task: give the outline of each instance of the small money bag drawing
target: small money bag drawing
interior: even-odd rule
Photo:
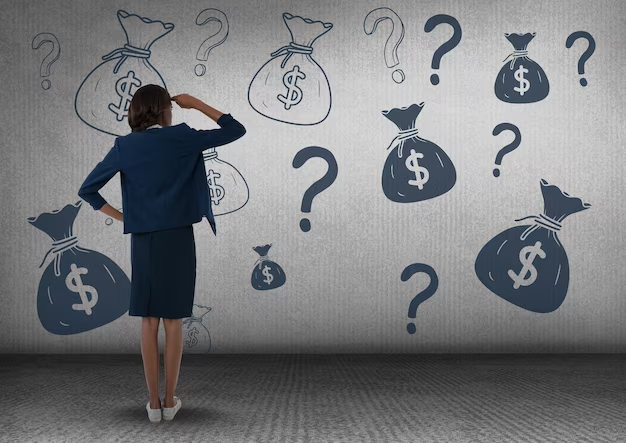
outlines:
[[[261,67],[250,83],[248,94],[249,103],[255,111],[271,119],[286,123],[298,125],[314,125],[323,122],[329,114],[331,106],[331,94],[329,82],[323,69],[312,57],[314,41],[333,27],[332,23],[326,23],[284,13],[283,18],[293,41],[270,54],[272,58]]]
[[[510,228],[502,232],[489,241],[480,251],[475,262],[475,272],[481,282],[492,292],[511,303],[529,311],[540,313],[546,313],[554,311],[560,307],[567,293],[569,278],[569,267],[567,255],[557,236],[557,232],[561,230],[563,220],[571,214],[587,209],[592,206],[563,192],[557,187],[542,179],[540,183],[544,202],[544,210],[542,214],[520,218],[516,222],[531,219],[532,223]]]
[[[286,277],[284,272],[280,265],[269,259],[267,254],[272,245],[267,245],[254,247],[253,250],[259,254],[259,257],[254,267],[251,278],[252,287],[257,290],[266,290],[278,288],[286,282]]]
[[[549,92],[549,84],[547,76],[539,64],[528,57],[527,47],[530,41],[535,37],[536,33],[514,34],[505,33],[505,36],[514,47],[514,51],[504,60],[505,64],[499,72],[495,82],[495,94],[500,100],[510,103],[531,103],[540,101],[547,97]]]
[[[192,311],[192,316],[184,319],[182,321],[183,352],[189,354],[204,354],[208,353],[211,347],[211,340],[209,331],[202,322],[204,315],[211,311],[210,307],[194,304]]]
[[[424,106],[423,102],[418,105],[414,103],[407,108],[394,108],[388,111],[382,111],[382,114],[398,126],[399,132],[387,149],[395,148],[388,154],[382,173],[382,186],[385,196],[392,201],[402,203],[408,203],[426,200],[442,195],[452,189],[456,182],[456,173],[454,165],[446,153],[438,146],[432,142],[421,138],[417,135],[416,120]]]
[[[249,197],[249,188],[242,174],[231,164],[218,158],[215,148],[210,148],[203,152],[204,163],[211,201],[214,216],[225,215],[237,211],[247,204]]]
[[[130,130],[127,119],[130,102],[136,90],[143,85],[156,84],[165,88],[165,83],[159,72],[153,67],[149,60],[151,54],[150,47],[154,42],[174,29],[174,24],[156,21],[120,10],[116,14],[128,41],[124,46],[101,57],[104,61],[91,71],[78,88],[75,99],[75,110],[79,118],[90,127],[105,133],[118,136],[128,134]]]
[[[82,200],[74,204],[68,204],[62,209],[44,213],[36,217],[29,217],[28,222],[50,236],[53,240],[52,247],[45,256],[40,266],[41,268],[51,252],[53,259],[43,273],[39,284],[37,306],[40,322],[47,331],[59,335],[71,335],[91,330],[112,322],[128,311],[130,302],[130,280],[121,268],[109,258],[98,252],[78,246],[78,238],[73,233],[73,224],[82,204]]]

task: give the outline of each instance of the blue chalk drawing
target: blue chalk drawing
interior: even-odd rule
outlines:
[[[376,30],[379,23],[385,20],[389,20],[392,24],[392,30],[385,43],[384,50],[384,59],[387,67],[390,68],[397,66],[400,62],[398,58],[397,51],[399,46],[403,40],[405,31],[403,22],[396,12],[389,8],[381,7],[370,11],[365,18],[363,26],[364,32],[368,35],[372,35]],[[400,69],[395,69],[392,74],[392,79],[398,84],[403,82],[405,78],[404,72]]]
[[[198,26],[202,26],[210,22],[216,22],[220,24],[220,28],[201,43],[196,55],[196,60],[205,62],[208,60],[209,52],[214,48],[222,44],[227,38],[229,31],[229,24],[226,15],[220,10],[212,8],[208,8],[200,12],[196,19],[196,23]],[[197,76],[203,76],[206,72],[206,68],[205,64],[197,63],[194,69],[194,71]]]
[[[160,74],[150,62],[151,53],[150,48],[153,43],[174,29],[174,24],[157,21],[119,10],[117,16],[126,36],[127,42],[123,47],[117,49],[102,57],[104,61],[93,69],[82,82],[77,91],[75,99],[75,110],[78,117],[89,126],[97,130],[111,135],[120,136],[128,134],[130,130],[127,119],[130,102],[135,92],[139,87],[149,84],[156,84],[165,88],[165,82]]]
[[[254,247],[253,250],[259,254],[259,257],[254,266],[251,278],[252,287],[257,290],[268,290],[277,288],[283,285],[286,281],[286,276],[281,266],[268,258],[268,252],[272,245],[268,243],[267,245]]]
[[[505,64],[501,69],[496,79],[494,87],[496,97],[501,100],[508,103],[531,103],[540,101],[547,97],[549,93],[549,81],[544,71],[539,64],[532,60],[528,55],[527,47],[530,41],[535,37],[536,33],[527,33],[523,34],[515,33],[505,33],[505,36],[514,47],[514,51],[504,60]]]
[[[440,68],[440,62],[442,57],[456,47],[462,39],[462,30],[460,25],[456,18],[445,14],[438,14],[428,19],[423,30],[428,33],[429,33],[435,29],[438,25],[446,23],[453,27],[453,34],[451,38],[437,49],[434,53],[431,66],[433,70]],[[435,85],[439,84],[439,75],[435,73],[430,76],[431,84]]]
[[[326,174],[321,178],[310,186],[305,193],[302,200],[301,211],[304,213],[310,213],[312,202],[314,197],[319,194],[333,184],[338,174],[338,168],[336,160],[332,152],[324,148],[315,146],[311,146],[303,149],[296,154],[291,165],[295,168],[299,168],[311,158],[318,157],[326,161],[328,168]],[[303,232],[308,232],[311,228],[310,220],[307,217],[300,220],[300,227]]]
[[[253,109],[263,116],[273,120],[296,125],[313,125],[321,123],[329,115],[332,101],[329,81],[323,69],[312,57],[314,41],[334,27],[331,23],[326,23],[284,13],[283,19],[291,35],[291,42],[270,54],[272,58],[261,67],[254,76],[248,89],[248,100]]]
[[[385,196],[392,201],[402,203],[408,203],[426,200],[442,195],[452,189],[456,182],[456,170],[448,155],[438,146],[432,142],[419,137],[415,121],[423,108],[424,103],[410,105],[405,108],[394,108],[388,111],[382,111],[383,115],[395,124],[399,128],[399,133],[392,141],[387,150],[394,148],[388,155],[382,174],[382,186]]]
[[[203,317],[213,308],[195,304],[194,303],[191,317],[183,318],[182,323],[183,352],[189,354],[205,354],[209,352],[211,347],[211,337],[208,329],[203,323]]]
[[[515,137],[513,141],[498,151],[495,162],[496,166],[501,166],[504,155],[511,152],[516,149],[520,145],[521,141],[521,135],[520,131],[518,127],[510,123],[499,123],[494,129],[492,133],[495,136],[506,130],[513,132]],[[500,177],[500,168],[494,168],[493,173],[494,177]]]
[[[554,311],[560,307],[566,297],[569,280],[569,266],[566,252],[559,240],[557,234],[561,229],[563,220],[571,214],[587,209],[592,206],[563,192],[557,187],[542,179],[540,183],[544,202],[544,210],[542,214],[522,218],[515,221],[532,220],[532,223],[510,228],[502,232],[489,241],[480,251],[475,262],[475,272],[479,279],[490,291],[511,303],[529,311],[540,313],[546,313]]]
[[[408,266],[404,269],[401,275],[401,280],[405,282],[409,280],[413,275],[419,272],[422,272],[426,274],[430,277],[430,282],[426,289],[417,294],[411,301],[408,312],[408,317],[415,319],[417,310],[420,304],[434,295],[438,288],[439,281],[435,270],[429,265],[421,263],[416,263]],[[414,334],[416,331],[416,325],[412,322],[407,325],[407,330],[409,334]]]
[[[68,204],[62,209],[44,213],[36,217],[28,217],[29,223],[49,235],[53,240],[52,247],[45,256],[40,266],[41,268],[51,253],[53,259],[48,265],[41,278],[38,291],[37,304],[39,318],[42,325],[47,331],[59,335],[70,335],[92,330],[114,321],[128,311],[130,300],[130,280],[120,267],[109,258],[98,252],[78,246],[78,237],[73,234],[73,223],[83,202],[79,201],[74,204]]]
[[[32,49],[36,50],[40,48],[43,44],[48,43],[52,45],[50,52],[43,59],[40,66],[40,76],[45,78],[42,80],[41,85],[44,90],[50,89],[51,83],[48,77],[50,76],[50,67],[60,56],[60,45],[56,36],[51,33],[39,33],[32,39]]]
[[[218,216],[232,213],[237,211],[246,205],[249,200],[249,189],[246,181],[242,174],[231,164],[218,158],[215,148],[208,148],[203,154],[209,192],[212,204],[212,209],[214,216]]]
[[[568,49],[572,47],[575,41],[579,39],[584,39],[588,41],[588,46],[584,53],[580,57],[578,63],[578,73],[582,76],[585,72],[584,68],[586,62],[591,56],[595,52],[596,46],[595,40],[592,35],[585,31],[576,31],[568,36],[566,42],[566,46]],[[583,76],[580,80],[580,85],[584,87],[588,84],[586,79]]]

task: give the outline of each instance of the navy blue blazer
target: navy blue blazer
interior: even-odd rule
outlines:
[[[77,194],[97,211],[107,202],[98,191],[114,176],[120,172],[123,210],[124,233],[134,233],[149,232],[185,226],[201,221],[203,217],[207,218],[215,235],[216,230],[202,152],[209,148],[224,145],[242,137],[247,130],[229,114],[224,114],[216,121],[220,128],[211,130],[196,130],[183,123],[178,125],[135,132],[116,138],[114,145],[102,161],[97,164],[81,186]]]

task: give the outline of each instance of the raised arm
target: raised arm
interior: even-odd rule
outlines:
[[[171,98],[182,108],[198,110],[217,123],[220,127],[219,129],[209,130],[197,130],[189,127],[190,143],[194,150],[202,151],[212,147],[221,146],[232,142],[242,137],[246,132],[246,128],[229,114],[225,114],[196,98],[186,94],[180,94]]]

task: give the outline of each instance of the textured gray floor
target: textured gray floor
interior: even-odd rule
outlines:
[[[98,441],[125,442],[427,442],[626,442],[626,355],[379,355],[184,355],[177,392],[184,406],[172,422],[149,423],[146,412],[147,394],[140,355],[74,355],[70,356],[0,355],[0,396],[3,406],[0,415],[0,442],[85,442]],[[161,361],[161,394],[164,388]]]

